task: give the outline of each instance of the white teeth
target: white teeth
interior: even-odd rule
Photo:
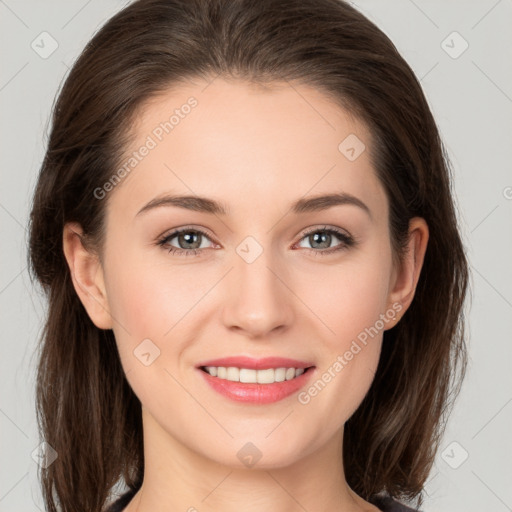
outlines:
[[[245,383],[251,383],[256,382],[257,376],[257,371],[253,369],[240,369],[239,373],[240,377],[239,381]]]
[[[204,368],[211,376],[236,382],[251,383],[270,384],[276,382],[282,382],[286,380],[290,380],[303,374],[305,370],[304,368],[288,368],[264,369],[260,370],[234,367],[220,367],[208,366]]]
[[[274,372],[274,378],[275,382],[283,382],[286,378],[286,368],[276,368]]]
[[[264,370],[257,370],[259,371],[254,370],[255,375],[257,383],[264,384],[272,383],[275,382],[275,373],[274,369],[266,369]]]
[[[227,380],[236,382],[240,381],[240,371],[238,368],[234,367],[228,367],[227,369],[226,378]]]

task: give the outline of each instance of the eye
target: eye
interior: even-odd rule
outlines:
[[[331,254],[338,251],[346,249],[356,244],[354,238],[335,228],[329,228],[326,226],[320,229],[318,228],[310,230],[304,234],[302,240],[305,240],[311,244],[312,248],[316,255],[324,255]],[[333,248],[331,248],[331,242],[336,238],[342,242]],[[322,249],[320,250],[314,250],[316,249]]]
[[[195,228],[180,228],[158,240],[157,245],[163,247],[170,253],[175,255],[196,256],[200,255],[207,246],[202,243],[206,240],[211,240],[210,236],[205,231]],[[305,240],[311,244],[311,250],[317,255],[327,255],[342,250],[344,250],[356,244],[354,238],[335,228],[324,227],[310,230],[303,234],[301,241]],[[331,243],[337,238],[341,243],[331,248]],[[177,247],[170,242],[176,238]]]
[[[182,228],[176,230],[162,238],[157,243],[158,245],[167,249],[169,253],[180,255],[184,254],[187,256],[200,254],[205,247],[202,243],[203,238],[210,240],[207,233],[199,229],[186,228]],[[173,246],[169,243],[175,238],[177,239],[178,247]]]

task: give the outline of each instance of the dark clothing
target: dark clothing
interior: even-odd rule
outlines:
[[[406,506],[391,498],[383,497],[375,497],[369,500],[372,504],[376,506],[383,512],[412,512],[416,510]],[[128,504],[136,493],[136,491],[128,491],[115,501],[105,512],[123,512],[123,510]]]
[[[369,500],[370,502],[384,512],[412,512],[418,510],[409,507],[391,498],[387,497],[375,497]]]
[[[122,512],[123,510],[128,504],[136,493],[138,491],[134,490],[134,491],[130,490],[117,499],[110,507],[105,510],[105,512]]]

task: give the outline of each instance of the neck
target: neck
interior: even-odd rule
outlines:
[[[323,445],[321,449],[306,455],[285,467],[274,465],[262,467],[257,463],[251,467],[236,467],[214,461],[189,449],[185,445],[164,431],[151,415],[143,408],[145,467],[143,485],[124,512],[169,512],[173,511],[200,512],[218,511],[229,512],[254,512],[264,510],[268,512],[293,512],[315,510],[327,510],[348,512],[377,511],[376,507],[369,504],[352,491],[345,480],[342,457],[343,431],[339,432]]]

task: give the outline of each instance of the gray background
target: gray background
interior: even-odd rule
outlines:
[[[512,248],[512,146],[511,142],[512,110],[512,0],[451,1],[433,0],[359,0],[352,3],[387,33],[421,80],[450,155],[454,169],[456,201],[472,269],[471,296],[467,316],[470,362],[464,387],[453,412],[426,489],[424,512],[471,512],[512,510],[512,442],[510,433],[512,421],[511,342],[512,314],[512,274],[510,267]],[[45,146],[49,114],[56,91],[78,53],[102,23],[123,6],[126,1],[74,0],[0,0],[0,32],[2,55],[0,78],[0,102],[2,114],[0,124],[1,156],[0,218],[1,234],[0,307],[2,321],[0,371],[0,511],[43,511],[33,454],[39,444],[34,407],[35,348],[46,306],[39,292],[32,288],[26,269],[26,251],[28,207]],[[45,55],[55,44],[59,45],[51,55]]]

